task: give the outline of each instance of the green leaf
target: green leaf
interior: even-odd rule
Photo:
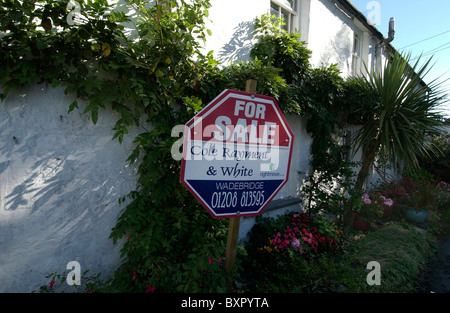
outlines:
[[[72,102],[69,106],[69,108],[68,113],[72,112],[76,107],[78,110],[78,104],[76,100]]]

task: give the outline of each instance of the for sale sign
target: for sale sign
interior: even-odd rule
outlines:
[[[186,187],[211,214],[215,218],[224,218],[259,215],[287,181],[288,176],[294,136],[274,98],[235,90],[225,90],[185,125],[182,166],[181,171],[181,181]]]

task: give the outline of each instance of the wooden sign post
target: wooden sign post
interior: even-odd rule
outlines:
[[[240,224],[240,217],[233,217],[229,219],[229,225],[227,243],[226,250],[225,269],[230,276],[234,268],[236,258],[237,246]],[[246,92],[256,93],[257,80],[247,80],[246,85]],[[227,292],[231,292],[233,287],[233,282],[228,279],[227,282]]]

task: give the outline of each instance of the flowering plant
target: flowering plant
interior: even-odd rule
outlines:
[[[380,193],[375,191],[370,191],[372,192],[367,192],[362,195],[356,210],[362,220],[370,220],[378,217],[382,217],[384,212],[385,207],[389,207],[393,206],[394,202],[391,198],[387,197]]]
[[[297,212],[291,212],[275,217],[268,217],[256,216],[256,222],[249,233],[245,248],[246,257],[242,264],[243,270],[240,277],[244,286],[251,286],[252,290],[276,292],[292,292],[292,290],[310,290],[315,288],[316,279],[322,275],[318,264],[328,262],[328,252],[340,249],[344,240],[344,234],[336,223],[320,215],[313,215]]]
[[[414,181],[408,177],[403,178],[398,180],[389,181],[391,182],[383,184],[377,189],[382,193],[388,197],[392,198],[394,202],[400,204],[404,202],[414,188]]]
[[[290,250],[300,254],[307,255],[313,253],[319,253],[339,243],[341,240],[343,233],[338,226],[321,215],[315,216],[309,216],[304,213],[290,213],[285,218],[285,227],[272,236],[268,238],[268,242],[262,247],[258,248],[259,251],[264,251],[269,253],[280,252]]]
[[[420,181],[415,181],[410,191],[405,198],[405,205],[411,208],[418,210],[422,210],[435,209],[437,205],[438,188],[431,183],[425,180],[418,180]]]
[[[395,180],[386,185],[382,186],[384,193],[395,200],[393,201],[403,207],[419,210],[424,210],[436,208],[438,201],[440,187],[445,186],[444,184],[440,183],[436,185],[428,180],[422,179],[413,179],[409,177],[404,177],[398,180]]]
[[[437,188],[440,190],[438,191],[445,192],[450,192],[450,184],[446,182],[442,181],[441,181],[437,183]]]

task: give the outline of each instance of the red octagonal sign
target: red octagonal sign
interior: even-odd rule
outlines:
[[[186,187],[211,214],[215,218],[224,218],[259,215],[287,181],[288,176],[294,136],[274,98],[235,90],[225,90],[185,125],[182,166],[181,171],[181,181]]]

